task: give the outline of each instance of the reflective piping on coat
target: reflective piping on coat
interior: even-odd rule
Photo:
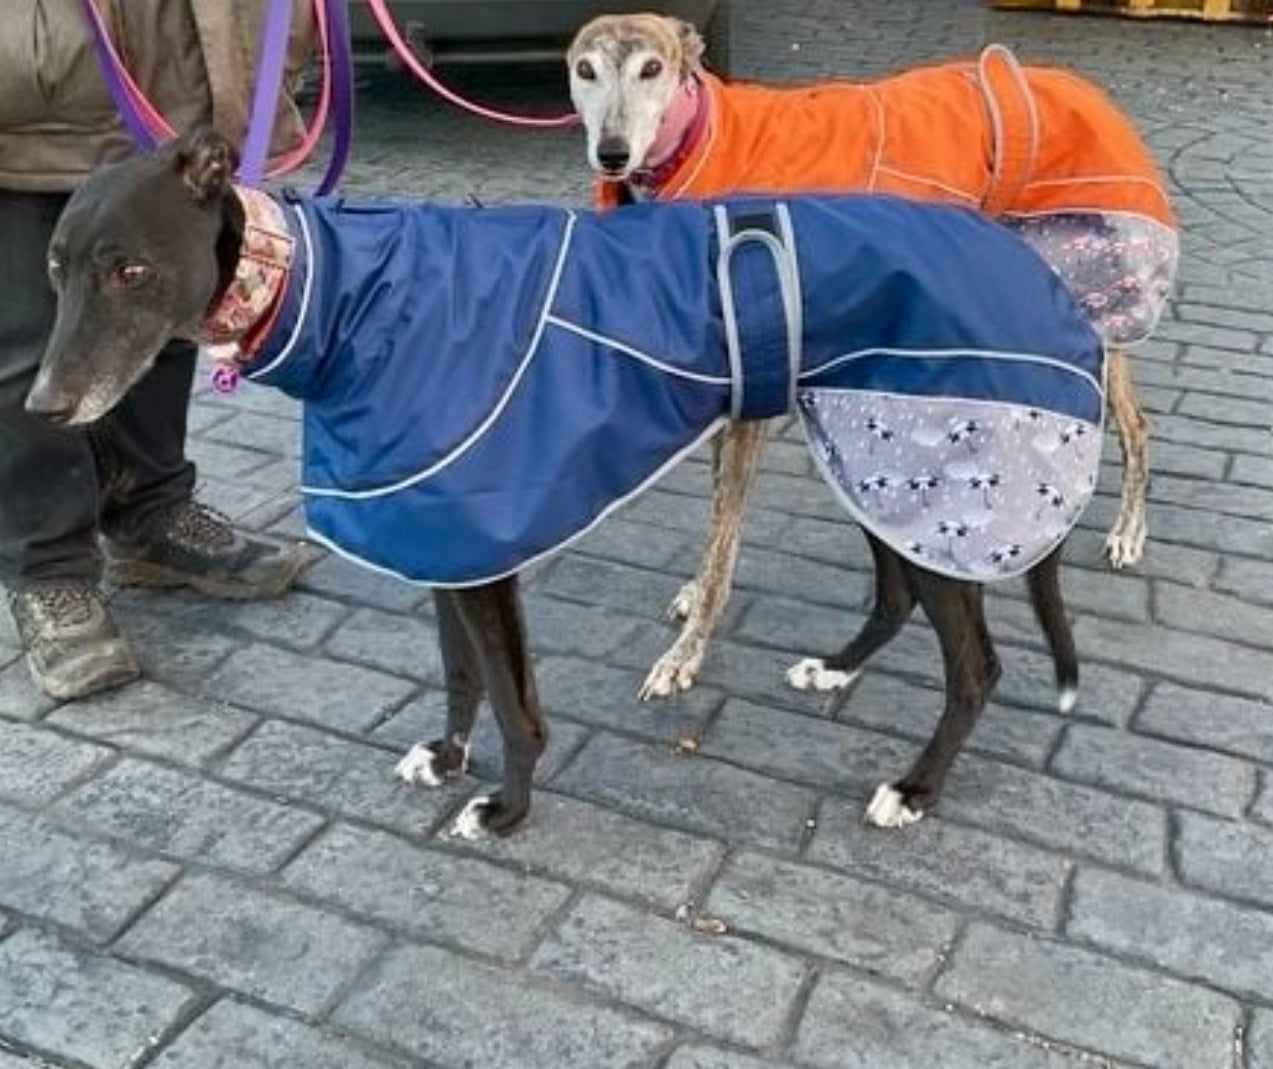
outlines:
[[[500,398],[487,415],[459,444],[446,455],[420,471],[388,485],[360,490],[305,486],[300,487],[301,493],[308,496],[353,499],[365,499],[390,495],[426,480],[458,460],[474,446],[495,424],[517,390],[539,348],[557,292],[570,248],[577,215],[568,211],[561,245],[537,325],[525,355]]]
[[[887,356],[903,358],[931,359],[972,357],[1048,366],[1084,380],[1100,395],[1104,395],[1103,386],[1091,373],[1057,359],[1041,355],[970,349],[910,350],[883,348],[870,348],[838,356],[814,368],[804,371],[800,376],[801,381],[811,379],[844,363],[874,356]]]
[[[555,545],[502,572],[462,582],[442,582],[413,579],[393,569],[374,563],[344,548],[338,543],[307,525],[306,536],[352,563],[376,573],[419,587],[447,589],[463,589],[492,583],[517,574],[568,547],[591,532],[614,512],[642,494],[698,448],[718,434],[728,421],[723,417],[713,422],[704,432],[676,454],[629,493],[608,503],[590,522]]]
[[[637,348],[553,315],[549,315],[547,319],[548,323],[558,328],[631,357],[665,374],[710,385],[729,385],[731,381],[728,377],[706,375],[675,367]]]

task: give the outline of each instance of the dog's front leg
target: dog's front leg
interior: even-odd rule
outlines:
[[[547,731],[540,707],[527,642],[516,576],[485,585],[450,592],[450,598],[480,666],[481,676],[499,725],[504,743],[503,785],[497,793],[472,799],[452,825],[452,834],[465,838],[480,838],[488,834],[507,834],[528,814],[534,770],[546,744]]]
[[[470,737],[478,707],[485,692],[480,659],[465,627],[457,604],[458,592],[438,589],[434,591],[439,647],[443,663],[447,710],[444,738],[414,745],[397,765],[394,773],[408,782],[433,787],[462,775],[467,769]]]
[[[1135,564],[1142,558],[1147,535],[1146,496],[1148,480],[1148,443],[1149,425],[1137,398],[1130,376],[1126,354],[1112,348],[1107,355],[1108,367],[1107,382],[1109,411],[1118,433],[1123,459],[1120,512],[1106,540],[1105,552],[1114,569]]]
[[[673,606],[673,613],[687,616],[677,641],[654,664],[639,692],[642,700],[672,696],[693,687],[708,643],[729,596],[738,552],[746,497],[757,472],[768,426],[763,420],[730,423],[718,438],[710,531],[697,577],[682,590]]]

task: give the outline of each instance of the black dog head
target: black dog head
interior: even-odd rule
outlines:
[[[163,346],[174,337],[193,337],[200,321],[232,277],[243,215],[230,185],[238,157],[229,142],[211,131],[197,131],[176,140],[153,154],[99,170],[72,196],[55,229],[48,255],[49,278],[58,296],[57,316],[36,381],[26,401],[27,410],[57,423],[89,424],[110,410],[151,365]]]

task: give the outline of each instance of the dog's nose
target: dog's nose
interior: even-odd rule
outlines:
[[[627,142],[620,138],[605,138],[599,143],[597,151],[598,160],[603,170],[612,173],[621,172],[628,164],[630,157],[630,151]]]
[[[69,396],[57,394],[37,388],[30,392],[25,402],[27,412],[51,423],[58,424],[66,424],[75,413],[76,406]]]

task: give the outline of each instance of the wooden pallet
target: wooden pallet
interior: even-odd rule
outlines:
[[[1032,9],[1065,12],[1118,15],[1128,17],[1153,18],[1178,18],[1208,21],[1228,21],[1269,24],[1273,23],[1273,0],[989,0],[990,7],[1002,9]]]

